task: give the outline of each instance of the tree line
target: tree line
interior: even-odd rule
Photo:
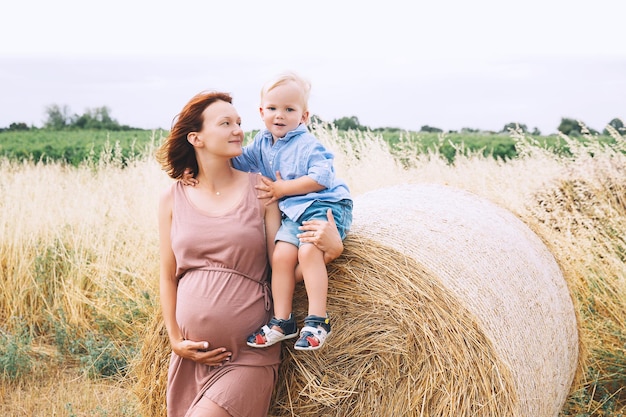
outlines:
[[[43,129],[56,130],[90,129],[99,130],[116,131],[143,130],[138,128],[134,128],[130,126],[121,124],[116,120],[111,117],[111,110],[105,106],[93,108],[89,108],[81,115],[75,113],[73,114],[67,105],[61,106],[55,104],[45,107],[46,119],[43,125]],[[33,126],[29,126],[25,123],[19,123],[15,122],[10,124],[8,128],[0,130],[19,131],[35,130],[37,128]]]
[[[55,104],[45,107],[46,119],[42,129],[57,130],[89,129],[115,131],[143,130],[126,125],[122,125],[116,120],[111,117],[111,110],[105,106],[88,109],[81,115],[72,113],[67,105],[61,106]],[[403,129],[393,127],[371,128],[361,124],[356,116],[334,119],[331,123],[339,130],[346,131],[350,130],[371,131],[399,131]],[[569,136],[580,136],[583,132],[585,124],[577,120],[569,118],[562,118],[557,128],[558,131]],[[491,133],[508,133],[512,130],[518,130],[536,136],[542,135],[540,131],[536,126],[531,130],[523,123],[511,122],[504,125],[501,131]],[[38,128],[26,124],[14,122],[10,124],[8,128],[0,128],[0,131],[18,131],[33,130]],[[625,129],[623,121],[618,118],[613,118],[607,125],[624,134]],[[434,133],[444,133],[443,129],[423,124],[419,132]],[[463,128],[460,133],[481,133],[481,129]],[[312,115],[311,119],[312,123],[325,123],[318,115]],[[592,134],[599,134],[600,132],[587,127],[587,131]],[[607,128],[603,128],[602,134],[609,135]],[[448,133],[459,133],[455,131],[448,131]]]
[[[583,134],[586,127],[587,132],[593,134],[600,134],[600,132],[587,126],[584,122],[569,118],[562,118],[556,130],[568,136],[579,136]],[[366,126],[360,124],[357,116],[351,116],[334,120],[333,123],[337,129],[342,130],[398,131],[402,129],[389,127],[372,129]],[[535,136],[542,136],[540,131],[536,126],[530,131],[525,123],[510,122],[504,125],[503,129],[495,133],[508,133],[512,130],[520,130],[525,133]],[[626,131],[623,121],[619,118],[613,118],[606,126],[610,126],[623,135]],[[426,125],[422,125],[420,132],[433,133],[444,133],[443,129]],[[461,128],[461,133],[481,133],[481,129],[467,128]],[[610,135],[606,127],[602,132],[603,135]],[[456,131],[448,131],[448,133],[460,133]],[[312,119],[317,117],[313,115]]]

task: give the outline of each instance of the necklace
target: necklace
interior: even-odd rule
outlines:
[[[215,194],[218,196],[220,196],[220,192],[218,190]]]

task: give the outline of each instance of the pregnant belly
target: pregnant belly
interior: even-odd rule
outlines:
[[[186,339],[197,341],[208,341],[211,348],[223,347],[233,351],[245,346],[247,337],[267,322],[269,314],[265,309],[265,303],[261,285],[247,278],[231,273],[208,274],[205,272],[186,275],[179,283],[177,301],[177,321]]]

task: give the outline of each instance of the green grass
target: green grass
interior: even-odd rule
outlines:
[[[63,131],[39,129],[27,131],[8,131],[0,132],[0,155],[15,160],[28,160],[50,162],[62,162],[76,166],[87,160],[98,160],[102,154],[110,154],[112,149],[118,146],[120,156],[125,160],[135,158],[140,155],[164,134],[162,131],[151,131],[141,130],[108,132],[100,130],[71,130]]]
[[[68,130],[64,131],[41,129],[26,131],[0,131],[0,155],[13,160],[28,160],[50,162],[61,162],[76,166],[86,161],[98,161],[104,155],[109,156],[113,154],[124,163],[130,159],[135,159],[151,148],[158,145],[168,132],[163,130],[153,131],[142,130],[122,131],[84,130]],[[403,158],[403,153],[407,151],[443,155],[448,162],[452,163],[458,154],[481,153],[485,156],[492,156],[497,159],[509,160],[518,156],[516,140],[511,135],[503,133],[432,133],[386,130],[372,133],[381,136],[384,141],[390,145],[391,152],[399,158]],[[537,146],[552,150],[560,155],[569,153],[568,144],[556,135],[534,137]],[[612,145],[615,141],[609,136],[597,136],[598,141]],[[339,137],[350,138],[350,132],[339,131]],[[247,132],[245,140],[250,141],[256,132]],[[576,140],[585,141],[585,137],[581,137]]]

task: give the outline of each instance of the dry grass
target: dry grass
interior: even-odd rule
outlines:
[[[581,343],[587,354],[584,363],[584,372],[575,387],[568,410],[584,415],[618,415],[626,413],[626,288],[626,187],[626,139],[613,131],[617,144],[610,148],[600,146],[591,139],[585,147],[568,140],[575,157],[563,163],[564,172],[551,186],[535,193],[533,201],[526,206],[526,219],[551,246],[554,253],[558,254],[568,274],[568,284],[575,300],[581,323]]]
[[[122,169],[113,164],[96,168],[86,167],[75,169],[54,164],[19,164],[3,161],[0,165],[0,188],[3,196],[0,214],[0,230],[3,234],[0,249],[0,265],[2,297],[0,314],[3,318],[20,317],[29,328],[44,330],[53,322],[65,321],[79,329],[91,329],[97,317],[106,320],[122,334],[128,336],[137,332],[132,323],[121,318],[143,308],[144,294],[154,295],[154,282],[158,269],[158,260],[154,185],[160,177],[155,164],[146,162]]]
[[[56,164],[0,162],[0,314],[1,332],[12,334],[18,322],[29,329],[35,346],[45,346],[30,352],[37,367],[19,382],[1,382],[0,411],[3,415],[90,415],[133,416],[137,398],[155,408],[161,403],[157,393],[133,395],[138,377],[132,373],[123,380],[92,380],[84,373],[64,369],[76,365],[55,354],[38,354],[43,351],[55,352],[55,327],[77,336],[105,333],[123,342],[136,341],[139,330],[154,325],[155,343],[160,340],[155,322],[158,271],[156,217],[157,194],[168,180],[151,160],[137,161],[123,169],[113,161],[98,167],[67,168]],[[585,354],[582,370],[563,409],[562,416],[608,416],[626,412],[626,360],[625,356],[626,278],[624,270],[626,217],[626,180],[625,139],[615,132],[616,145],[608,149],[592,144],[574,148],[572,157],[558,157],[526,143],[526,138],[519,137],[525,155],[506,163],[477,155],[458,158],[452,166],[437,155],[409,155],[409,168],[396,162],[382,141],[369,133],[357,134],[348,146],[331,130],[319,134],[337,153],[339,175],[347,180],[356,196],[371,190],[398,184],[433,183],[457,187],[488,199],[517,215],[545,241],[562,267],[580,320],[581,348]],[[399,344],[386,356],[376,352],[361,352],[363,365],[354,369],[342,369],[342,358],[334,358],[338,367],[327,371],[343,388],[326,392],[322,398],[330,408],[338,402],[347,401],[356,389],[366,393],[371,387],[355,386],[359,376],[387,367],[399,373],[420,365],[425,372],[446,358],[415,356],[410,364],[398,365],[405,345]],[[280,399],[275,408],[276,415],[287,415],[288,402],[301,401],[324,376],[301,372],[308,379],[294,390],[280,385]],[[389,410],[412,406],[415,395],[370,400]],[[349,332],[338,331],[331,340],[337,345],[348,343]],[[162,345],[157,344],[143,353],[157,355]],[[349,261],[348,252],[333,268],[340,268]],[[106,386],[106,399],[98,393],[101,386]],[[418,373],[420,379],[442,377]],[[471,363],[458,363],[452,367],[472,367]],[[494,361],[499,357],[486,353],[485,359]],[[349,326],[350,317],[344,317],[344,323],[336,326]],[[483,346],[478,332],[472,339]],[[381,266],[362,265],[363,271]],[[499,376],[506,388],[507,375]],[[454,404],[465,411],[470,405]],[[495,381],[493,374],[482,381]],[[401,308],[395,318],[403,319]],[[285,366],[294,372],[301,368]],[[144,375],[155,370],[142,369]],[[418,346],[426,352],[430,346]]]
[[[129,394],[127,384],[109,380],[92,380],[87,378],[75,368],[59,367],[50,367],[48,364],[40,378],[30,378],[26,381],[15,383],[3,383],[0,387],[0,415],[14,417],[75,416],[137,416],[139,412],[135,398]]]

